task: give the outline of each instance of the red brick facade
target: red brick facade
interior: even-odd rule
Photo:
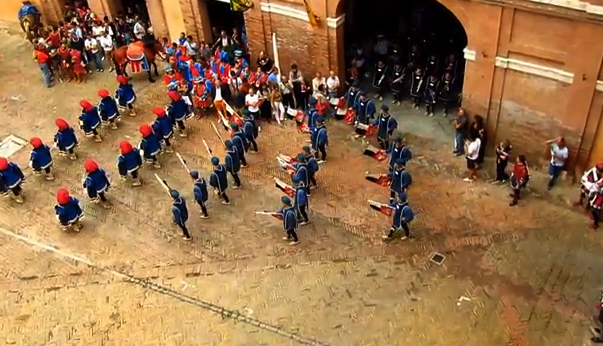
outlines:
[[[603,124],[600,120],[603,108],[603,0],[594,0],[590,3],[573,0],[474,1],[464,0],[429,0],[440,2],[457,17],[464,27],[468,37],[468,46],[465,51],[466,65],[463,95],[463,105],[472,115],[479,114],[486,118],[492,144],[509,138],[518,149],[533,158],[544,159],[546,150],[542,144],[545,140],[561,135],[566,137],[572,150],[571,161],[580,169],[603,159]],[[301,0],[255,1],[255,7],[244,14],[252,56],[263,50],[274,56],[272,40],[275,33],[280,64],[286,72],[294,61],[308,77],[319,71],[325,73],[332,69],[342,76],[344,65],[344,36],[343,23],[345,19],[342,2],[359,0],[310,0],[310,5],[319,19],[319,26],[311,27]],[[146,0],[156,34],[174,39],[183,31],[201,38],[209,38],[211,34],[206,2],[215,0]],[[45,17],[51,22],[60,17],[64,0],[35,1],[40,7]],[[119,0],[89,0],[90,7],[99,15],[107,15],[120,9]],[[8,4],[5,9],[19,8]]]
[[[466,67],[463,95],[463,105],[472,115],[479,114],[486,118],[492,144],[509,138],[518,149],[544,165],[547,151],[542,143],[548,139],[563,135],[572,149],[571,161],[579,170],[595,162],[603,160],[603,125],[600,120],[603,109],[603,73],[601,69],[603,54],[603,7],[573,0],[546,5],[540,0],[517,2],[480,2],[457,0],[438,0],[459,19],[466,31],[469,43],[465,51]],[[319,27],[312,28],[304,16],[304,8],[301,1],[259,3],[245,14],[251,49],[254,54],[263,49],[272,54],[271,35],[276,32],[281,65],[286,71],[291,62],[296,62],[308,76],[318,71],[336,70],[340,75],[343,70],[343,29],[340,24],[346,19],[338,0],[330,0],[326,3],[317,0],[310,3],[314,11],[321,19]]]

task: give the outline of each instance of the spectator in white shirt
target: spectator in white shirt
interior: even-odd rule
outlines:
[[[83,39],[84,39],[83,31],[81,27],[79,25],[72,29],[72,31],[78,38]]]
[[[319,86],[322,85],[326,85],[326,81],[325,79],[319,71],[318,73],[317,71],[316,76],[312,81],[312,88],[313,92],[317,92],[319,90]]]
[[[198,50],[198,46],[196,42],[194,41],[193,36],[189,35],[186,40],[184,46],[187,50],[188,55],[194,60],[194,59],[197,55]]]
[[[84,43],[86,52],[90,61],[94,62],[96,66],[98,72],[102,72],[104,71],[100,54],[100,46],[98,41],[90,34],[86,39]]]
[[[138,40],[142,40],[143,36],[146,34],[146,30],[142,24],[138,19],[134,24],[133,29],[134,34]]]
[[[103,27],[102,22],[96,21],[95,22],[92,28],[92,35],[93,37],[98,39],[100,37],[105,33],[105,27]]]
[[[111,72],[115,71],[114,70],[113,61],[113,57],[114,43],[112,38],[108,32],[104,32],[103,36],[101,36],[98,40],[98,41],[104,52],[106,60],[108,61],[110,66],[111,66],[110,71]]]
[[[259,94],[255,87],[250,87],[248,95],[246,95],[245,100],[245,105],[250,113],[251,116],[255,119],[259,119],[259,111],[260,113],[259,104]]]
[[[470,134],[469,141],[466,158],[468,172],[468,177],[463,180],[467,182],[471,182],[477,178],[478,164],[477,162],[479,155],[481,144],[481,139],[474,134]]]
[[[330,71],[329,76],[326,82],[327,90],[329,98],[337,98],[338,96],[338,92],[340,84],[340,80],[339,80],[338,76],[335,75],[334,71]]]

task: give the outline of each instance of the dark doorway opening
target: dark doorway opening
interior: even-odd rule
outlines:
[[[244,27],[245,22],[243,13],[231,10],[229,1],[217,0],[206,0],[209,19],[212,27],[212,42],[216,41],[221,31],[225,31],[230,38],[233,34],[233,28],[237,28],[241,32],[245,32]]]
[[[454,85],[459,104],[464,76],[465,61],[463,50],[467,47],[468,39],[464,28],[454,14],[436,0],[413,0],[393,2],[388,0],[375,0],[371,1],[347,0],[340,3],[340,13],[346,13],[344,36],[344,43],[346,51],[346,69],[349,74],[359,72],[364,86],[378,84],[372,80],[378,74],[376,65],[380,59],[387,67],[387,75],[381,86],[387,94],[394,79],[392,73],[395,65],[402,66],[405,76],[398,88],[405,97],[409,97],[414,72],[419,68],[426,77],[425,85],[433,75],[440,83],[445,77],[449,80],[451,73],[454,80]],[[352,69],[353,66],[359,67],[361,59],[365,62],[359,69]]]
[[[151,26],[149,12],[146,4],[146,0],[119,0],[122,7],[122,12],[125,16],[128,21],[132,21],[132,20],[136,14],[139,17],[142,23],[147,27]]]

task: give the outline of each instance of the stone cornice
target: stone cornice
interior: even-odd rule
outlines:
[[[595,5],[589,3],[576,0],[468,0],[487,4],[491,5],[507,7],[555,16],[570,19],[578,19],[592,22],[603,23],[603,6]]]
[[[573,84],[574,74],[571,72],[554,68],[531,63],[529,62],[518,60],[502,57],[496,57],[494,62],[496,67],[512,70],[553,80],[568,84]]]
[[[309,22],[309,18],[306,11],[281,4],[278,4],[266,2],[260,2],[260,8],[262,12],[280,15],[291,18],[306,22]],[[342,25],[345,21],[345,13],[336,18],[326,18],[327,27],[335,29]]]

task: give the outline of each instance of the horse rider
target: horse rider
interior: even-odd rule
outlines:
[[[163,56],[162,52],[157,51],[156,46],[156,44],[157,40],[152,27],[149,27],[146,31],[146,33],[142,36],[142,40],[144,48],[153,51],[154,53],[159,55],[163,57]]]
[[[40,12],[34,4],[30,1],[23,1],[21,7],[18,12],[18,18],[21,24],[21,27],[24,32],[26,31],[24,26],[23,23],[23,19],[27,16],[32,15],[38,17],[38,20],[41,16]],[[32,24],[36,24],[34,23],[29,23]]]
[[[19,9],[19,13],[17,15],[19,19],[19,24],[21,24],[21,29],[25,34],[28,40],[31,40],[33,36],[31,31],[37,32],[39,28],[38,27],[40,24],[40,18],[42,15],[36,6],[29,1],[23,1],[23,6]],[[37,19],[33,23],[29,22],[29,30],[25,30],[25,24],[23,24],[25,20],[28,16],[33,16]]]

